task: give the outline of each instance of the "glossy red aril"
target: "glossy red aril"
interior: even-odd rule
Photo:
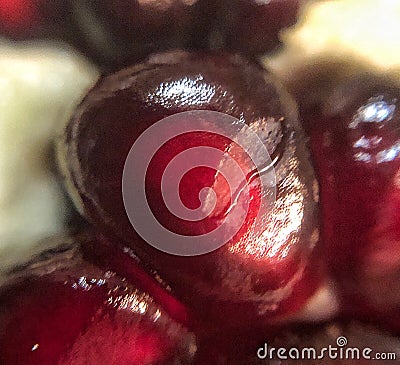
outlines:
[[[140,258],[163,276],[179,298],[192,307],[204,319],[217,319],[228,325],[252,325],[252,320],[261,317],[266,319],[298,310],[314,291],[319,280],[318,266],[310,257],[318,239],[317,198],[316,184],[301,130],[298,126],[295,107],[291,100],[263,68],[239,56],[220,53],[196,53],[172,52],[153,56],[146,62],[101,79],[84,100],[67,127],[60,145],[61,162],[72,195],[83,215],[104,233],[128,244]],[[121,183],[123,167],[130,148],[141,133],[156,122],[168,116],[191,110],[210,110],[228,114],[244,122],[257,133],[274,161],[277,184],[276,200],[271,208],[262,218],[264,222],[262,229],[254,230],[252,220],[257,212],[260,199],[265,199],[255,179],[250,195],[248,214],[244,223],[236,234],[226,245],[211,253],[194,257],[180,257],[158,251],[138,237],[127,218],[122,200]],[[160,152],[158,164],[151,167],[146,176],[148,199],[160,221],[178,233],[194,235],[214,228],[219,222],[212,214],[194,228],[189,221],[175,226],[163,204],[157,185],[164,158],[168,160],[179,151],[195,144],[209,145],[213,143],[225,153],[236,151],[243,169],[248,165],[234,145],[219,137],[214,140],[206,135],[191,134],[183,135],[179,142]],[[196,206],[192,196],[198,196],[201,185],[212,186],[222,198],[220,212],[224,212],[232,199],[224,200],[226,184],[213,173],[199,169],[193,169],[191,178],[181,179],[180,192],[184,204]]]
[[[134,276],[129,282],[117,276],[113,272],[98,268],[83,259],[78,245],[71,243],[71,239],[65,239],[67,243],[56,252],[47,253],[39,260],[12,274],[9,281],[0,291],[0,364],[61,365],[112,364],[189,364],[196,350],[195,337],[181,325],[171,319],[160,302],[155,300],[148,292],[137,289]],[[165,292],[165,299],[170,295]]]
[[[393,311],[400,309],[400,295],[398,289],[398,282],[400,278],[400,121],[399,105],[400,90],[385,80],[364,76],[345,83],[336,88],[321,110],[313,113],[309,112],[304,114],[305,125],[310,137],[312,153],[321,188],[323,236],[328,264],[340,284],[346,302],[356,314],[371,316],[371,312],[379,312],[391,318],[385,322],[400,323]]]

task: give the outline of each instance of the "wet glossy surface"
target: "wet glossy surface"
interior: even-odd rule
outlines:
[[[266,318],[297,310],[315,289],[319,280],[318,267],[309,256],[318,241],[317,188],[304,143],[302,133],[297,124],[295,108],[289,98],[278,90],[270,76],[257,65],[237,56],[222,54],[170,53],[153,57],[149,62],[122,71],[100,81],[82,103],[66,131],[66,165],[73,183],[73,195],[82,212],[94,225],[117,241],[125,242],[151,267],[161,273],[178,297],[194,309],[200,318],[220,320],[227,325],[251,325],[251,321],[258,317]],[[196,109],[206,109],[227,113],[245,122],[257,131],[265,142],[272,159],[276,158],[277,199],[272,209],[263,218],[263,229],[254,229],[249,220],[229,243],[213,253],[196,257],[175,257],[158,251],[137,237],[125,214],[121,194],[121,180],[123,164],[131,146],[139,134],[152,123],[177,112]],[[257,193],[251,203],[250,215],[257,211]],[[198,188],[189,184],[185,193],[189,198],[192,191],[198,192]],[[214,183],[211,176],[197,172],[210,183]],[[156,182],[157,178],[150,174],[150,181]],[[151,202],[155,195],[149,195]],[[191,231],[189,225],[185,229]]]
[[[169,317],[163,306],[158,304],[162,301],[160,296],[156,302],[149,293],[136,288],[134,275],[129,282],[117,276],[113,272],[103,270],[83,260],[78,246],[70,239],[64,239],[65,244],[56,252],[50,252],[23,269],[14,272],[7,285],[0,290],[0,362],[5,365],[12,364],[46,365],[111,364],[119,365],[126,364],[189,364],[196,350],[194,336],[183,327]]]
[[[399,256],[400,250],[400,187],[399,183],[400,165],[399,147],[400,135],[399,90],[386,81],[363,76],[338,87],[327,101],[324,110],[318,113],[304,113],[305,124],[311,138],[312,153],[321,186],[321,195],[323,214],[323,238],[328,263],[343,290],[346,305],[351,307],[350,312],[371,318],[371,313],[379,311],[378,317],[385,316],[391,320],[382,319],[387,325],[399,328],[398,311],[400,304],[398,289],[400,266]]]

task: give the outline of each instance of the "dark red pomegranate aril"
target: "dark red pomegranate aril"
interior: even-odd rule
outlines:
[[[143,262],[135,255],[131,249],[123,245],[123,242],[115,243],[100,233],[88,235],[82,238],[82,248],[85,259],[101,267],[114,271],[119,275],[135,281],[136,285],[140,288],[145,288],[152,293],[153,297],[163,303],[163,306],[167,311],[170,317],[181,323],[187,324],[190,328],[196,329],[196,333],[209,337],[210,333],[214,331],[220,332],[219,322],[216,328],[215,323],[211,322],[206,318],[208,311],[202,310],[202,300],[197,303],[190,303],[191,307],[197,308],[198,312],[190,312],[177,300],[173,296],[175,290],[144,262]],[[306,297],[311,297],[314,292],[315,288],[321,282],[321,277],[325,277],[323,267],[314,267],[304,273],[304,278],[296,288],[300,292]],[[245,328],[244,333],[249,330],[254,334],[247,341],[243,340],[243,344],[254,343],[257,339],[267,335],[270,336],[275,327],[277,329],[282,326],[282,322],[270,323],[267,327],[263,321],[259,323],[252,323],[251,329]],[[283,310],[289,312],[294,312],[297,307],[297,302],[289,300],[284,304],[288,306]],[[232,349],[232,343],[237,350],[237,344],[233,342],[232,338],[226,336],[221,342],[223,345]],[[153,278],[143,272],[143,268],[153,273]],[[234,337],[241,337],[239,329],[234,332]],[[313,265],[322,264],[317,260],[312,258]],[[224,318],[228,319],[231,315],[224,313]],[[317,308],[320,312],[325,313],[324,308]],[[161,288],[166,288],[170,295],[169,295]],[[314,256],[319,256],[319,252],[314,252]]]
[[[178,301],[163,291],[162,302],[169,315],[180,323],[188,323],[195,333],[197,338],[198,350],[196,354],[194,364],[229,364],[228,359],[231,361],[244,358],[249,359],[254,356],[254,351],[261,340],[272,339],[285,328],[285,323],[271,323],[266,325],[264,321],[253,322],[243,328],[228,331],[224,330],[225,335],[221,336],[221,320],[230,321],[231,316],[238,316],[238,313],[221,312],[219,322],[214,323],[207,318],[209,311],[202,310],[202,302],[192,304],[201,314],[193,313],[189,316]],[[153,273],[159,282],[157,288],[153,288],[154,283],[149,281],[148,275],[143,281],[140,265],[144,266],[129,248],[117,245],[100,234],[96,234],[95,238],[91,235],[87,235],[82,246],[86,258],[102,267],[106,267],[127,278],[134,278],[139,287],[151,288],[153,298],[158,299],[158,294],[162,289],[159,284],[171,290],[167,283],[163,282],[157,274]],[[297,289],[306,296],[311,296],[314,285],[309,284],[317,278],[306,277],[302,282],[305,287]],[[228,327],[229,323],[225,323],[223,327]],[[241,308],[243,312],[247,308]],[[183,313],[187,315],[183,319]]]
[[[237,51],[252,57],[260,55],[273,50],[280,44],[279,34],[281,30],[294,24],[297,20],[300,8],[304,1],[300,0],[273,0],[269,1],[247,0],[203,0],[197,2],[198,16],[194,25],[193,46],[204,49],[226,49],[232,51]]]
[[[399,145],[400,140],[398,103],[400,91],[388,81],[363,76],[339,86],[327,101],[323,111],[304,113],[305,126],[309,135],[312,153],[321,188],[323,235],[327,261],[343,292],[345,304],[348,310],[355,315],[366,317],[386,315],[400,309],[400,297],[397,289],[400,271],[400,201],[399,174],[400,170]],[[383,320],[390,326],[399,321],[392,320]]]
[[[181,325],[171,319],[166,312],[163,306],[157,303],[148,292],[136,289],[134,284],[118,277],[113,273],[97,267],[82,259],[79,245],[68,243],[59,253],[46,254],[43,261],[36,261],[22,269],[14,272],[6,286],[0,290],[0,360],[2,364],[72,365],[85,364],[159,364],[190,363],[196,348],[194,336]],[[69,242],[73,239],[63,239]],[[79,242],[81,238],[74,239]]]
[[[320,279],[319,266],[309,257],[318,241],[317,194],[315,181],[301,131],[296,122],[296,111],[292,101],[260,66],[239,56],[222,53],[199,53],[171,52],[153,56],[148,61],[102,79],[86,97],[68,126],[60,148],[62,165],[72,188],[71,192],[81,212],[100,230],[118,243],[124,242],[147,264],[163,276],[179,299],[196,311],[205,321],[218,321],[230,326],[249,326],[261,317],[266,321],[273,317],[295,311],[302,306],[316,288]],[[146,128],[165,117],[184,111],[200,109],[222,112],[242,120],[259,133],[269,152],[277,161],[275,168],[277,176],[277,199],[273,208],[265,217],[265,239],[251,229],[252,212],[257,212],[257,189],[253,190],[248,219],[230,242],[212,253],[195,257],[178,257],[158,251],[138,237],[127,218],[122,200],[121,181],[124,162],[133,143]],[[153,189],[159,179],[156,163],[153,174],[149,172],[146,188]],[[190,205],[193,190],[198,194],[197,186],[183,191]],[[153,190],[148,200],[156,207],[159,203]],[[204,142],[199,138],[185,141],[183,146]],[[191,224],[175,228],[190,230]],[[174,145],[170,152],[175,153],[179,145]],[[226,204],[225,200],[219,211],[224,212]],[[211,186],[216,183],[206,176]],[[216,221],[204,221],[212,226]],[[221,144],[224,149],[232,146]]]
[[[135,1],[113,0],[103,4],[105,5],[97,9],[97,12],[101,14],[109,25],[119,42],[123,42],[126,49],[137,47],[138,44],[142,50],[142,57],[155,51],[159,51],[164,49],[182,47],[189,44],[192,24],[195,18],[194,7],[190,2],[176,0],[165,2],[150,1],[146,2],[140,1]],[[134,56],[133,48],[129,53]]]
[[[249,157],[243,156],[241,147],[223,136],[205,132],[193,132],[185,138],[175,138],[169,141],[155,154],[147,168],[146,181],[147,200],[157,220],[170,231],[185,235],[198,235],[207,233],[220,226],[233,205],[246,206],[240,190],[230,192],[229,181],[220,174],[216,175],[214,168],[198,167],[189,171],[184,175],[179,184],[179,195],[184,205],[192,209],[199,208],[200,202],[197,192],[204,187],[212,187],[216,194],[216,205],[212,212],[204,219],[197,221],[186,221],[170,214],[167,206],[159,203],[164,200],[160,188],[165,170],[172,159],[180,153],[191,148],[206,146],[224,151],[230,148],[230,155],[238,154],[237,162],[242,171],[248,171],[247,175],[254,171],[255,167]],[[249,203],[246,221],[240,230],[244,232],[250,228],[256,217],[261,198],[261,189],[249,181],[249,194],[252,199]],[[163,191],[173,191],[175,181],[167,179]],[[210,156],[208,162],[218,165],[218,160],[213,161]]]
[[[65,5],[61,5],[64,9],[70,26],[63,36],[81,52],[87,56],[105,72],[115,71],[134,62],[142,60],[152,53],[177,48],[190,48],[194,22],[200,15],[196,6],[188,2],[179,0],[163,1],[115,0],[100,2],[92,1],[68,0]]]
[[[225,31],[227,49],[236,50],[249,55],[258,55],[272,50],[278,46],[280,42],[279,37],[279,32],[284,28],[291,26],[297,21],[301,0],[273,0],[269,1],[249,0],[237,0],[234,4],[236,10],[235,15],[227,18],[224,25]],[[228,6],[232,6],[231,1]]]
[[[236,51],[252,56],[256,56],[272,50],[279,45],[279,31],[295,23],[302,0],[275,0],[263,2],[252,0],[204,0],[184,1],[180,0],[162,1],[114,0],[103,2],[72,0],[47,2],[42,0],[5,0],[0,5],[0,33],[12,39],[24,40],[34,38],[54,39],[69,43],[94,62],[104,72],[111,72],[146,58],[149,54],[176,48],[195,49],[224,49]]]
[[[155,301],[162,303],[163,307],[171,318],[179,323],[192,327],[194,318],[187,308],[175,298],[171,293],[167,283],[162,280],[157,274],[150,276],[144,271],[146,264],[142,262],[135,255],[132,250],[121,245],[117,245],[99,233],[91,232],[91,233],[80,236],[82,254],[87,261],[93,263],[103,269],[113,271],[119,276],[127,278],[128,282],[132,280],[139,289],[150,292]]]
[[[62,283],[54,283],[50,281],[38,279],[24,282],[16,286],[11,287],[1,293],[1,306],[0,325],[1,329],[0,344],[0,358],[2,364],[17,364],[21,363],[32,364],[52,364],[69,348],[102,303],[106,294],[101,287],[89,292],[74,290]]]
[[[166,4],[154,2],[142,4],[138,1],[111,0],[105,6],[97,7],[97,12],[103,19],[116,40],[125,51],[124,55],[130,55],[122,62],[122,58],[114,60],[114,70],[130,62],[139,61],[152,52],[157,52],[175,48],[210,50],[223,49],[240,52],[252,57],[274,50],[280,43],[279,34],[281,30],[294,24],[297,20],[300,8],[304,0],[272,0],[268,1],[248,0],[210,0],[182,1],[174,0]]]

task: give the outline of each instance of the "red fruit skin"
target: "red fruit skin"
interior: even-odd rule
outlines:
[[[164,309],[172,319],[188,327],[192,328],[194,325],[192,313],[170,293],[171,289],[165,281],[156,273],[152,276],[148,275],[144,269],[149,268],[133,252],[132,250],[125,246],[115,244],[101,234],[93,231],[88,234],[80,235],[81,248],[84,259],[100,267],[104,270],[109,270],[114,272],[119,276],[126,278],[129,281],[134,281],[138,288],[151,293],[153,298],[158,302],[162,303]]]
[[[130,283],[109,271],[105,271],[83,260],[77,239],[63,239],[59,242],[65,242],[59,252],[46,253],[42,259],[14,272],[9,281],[0,291],[0,364],[65,365],[102,364],[129,365],[190,363],[196,347],[193,335],[182,326],[170,318],[162,306],[155,302],[149,293],[137,289]]]
[[[74,341],[91,317],[95,314],[96,310],[102,303],[105,293],[101,293],[102,289],[94,290],[89,293],[77,290],[72,290],[62,283],[55,283],[45,280],[32,280],[12,287],[2,292],[1,310],[1,325],[2,333],[0,343],[2,348],[0,358],[3,364],[51,364],[58,360],[60,354],[64,353]],[[40,346],[34,350],[36,344]]]
[[[309,258],[318,240],[318,218],[316,182],[309,161],[302,132],[296,121],[296,112],[291,100],[261,67],[239,56],[217,53],[195,53],[173,52],[154,56],[143,63],[102,79],[86,97],[67,127],[59,147],[60,161],[73,197],[82,214],[101,231],[118,242],[125,242],[141,259],[165,278],[177,297],[194,310],[205,321],[217,321],[229,326],[251,326],[254,321],[284,315],[300,308],[317,287],[320,279],[318,265]],[[219,111],[240,119],[259,132],[272,158],[279,158],[275,168],[277,176],[277,199],[270,211],[264,216],[265,232],[253,231],[251,221],[257,212],[257,199],[261,198],[258,186],[253,190],[248,219],[231,241],[216,251],[196,257],[178,257],[161,252],[141,240],[135,232],[127,218],[122,201],[121,182],[123,166],[130,147],[139,135],[156,121],[179,112],[199,109]],[[223,186],[200,171],[193,181],[204,179],[207,186]],[[197,185],[183,192],[190,205],[192,194],[198,195]],[[152,189],[160,178],[150,173],[148,189]],[[167,91],[172,87],[185,87],[185,92],[172,95]],[[204,229],[218,221],[210,219],[204,222]],[[190,230],[191,226],[182,224],[176,228]],[[210,100],[204,97],[208,90],[212,90]],[[183,142],[183,147],[189,146],[193,140]],[[202,138],[196,138],[194,143],[202,143]],[[157,195],[152,191],[149,202]],[[264,233],[269,239],[259,238]],[[154,205],[162,203],[155,199]],[[226,150],[230,145],[222,144]],[[175,152],[176,144],[170,151]]]
[[[322,110],[304,113],[304,125],[309,136],[313,159],[320,184],[322,209],[322,236],[326,254],[326,260],[342,291],[345,309],[352,314],[370,319],[392,313],[389,321],[381,318],[388,325],[400,329],[397,312],[400,307],[400,296],[398,290],[398,281],[400,277],[400,187],[399,183],[400,169],[400,161],[398,145],[400,139],[399,89],[391,85],[390,81],[364,76],[338,86],[332,93]],[[390,115],[378,122],[354,122],[362,113],[362,108],[379,99],[394,107]]]

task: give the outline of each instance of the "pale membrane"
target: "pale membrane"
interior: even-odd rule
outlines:
[[[94,83],[98,76],[96,70],[81,57],[67,48],[55,45],[32,43],[14,45],[0,39],[0,225],[0,275],[13,265],[26,261],[35,252],[44,248],[51,243],[37,243],[42,239],[62,231],[66,212],[66,203],[54,175],[49,171],[49,161],[51,157],[51,147],[54,135],[70,116],[76,105],[90,86]]]
[[[360,67],[377,73],[390,73],[395,79],[400,80],[400,25],[400,0],[327,0],[318,2],[311,2],[304,6],[299,22],[294,26],[282,32],[280,36],[285,46],[279,53],[264,58],[266,65],[270,68],[288,84],[299,78],[297,74],[305,65],[315,67],[331,62],[338,64],[338,74],[347,77],[360,71]],[[333,67],[329,67],[330,73]]]

